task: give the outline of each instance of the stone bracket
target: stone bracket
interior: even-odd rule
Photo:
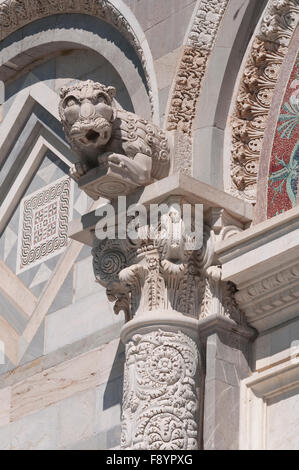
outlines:
[[[171,196],[183,197],[185,200],[191,203],[203,204],[204,208],[204,214],[210,219],[211,215],[208,210],[213,209],[222,208],[234,221],[234,225],[244,228],[251,223],[253,216],[253,210],[252,205],[187,175],[176,173],[152,184],[144,188],[137,189],[135,193],[127,197],[127,205],[134,204],[142,204],[147,207],[151,204],[158,204],[163,202]],[[82,243],[93,246],[94,235],[95,227],[100,218],[96,210],[82,216],[81,219],[74,219],[69,225],[69,237]],[[99,206],[104,204],[103,200],[99,200]],[[113,206],[117,209],[117,203],[113,202]]]

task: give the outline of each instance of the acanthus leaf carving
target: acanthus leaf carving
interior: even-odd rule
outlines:
[[[10,0],[5,0],[0,3],[0,40],[2,40],[15,31],[27,24],[36,20],[55,14],[81,13],[95,16],[105,21],[118,29],[120,32],[134,48],[141,62],[146,77],[148,94],[151,105],[152,113],[154,112],[153,95],[151,84],[151,80],[142,46],[128,21],[116,7],[108,0]]]
[[[108,299],[115,303],[114,309],[116,314],[123,310],[127,320],[147,312],[160,311],[175,311],[194,318],[203,318],[214,313],[231,318],[238,323],[243,323],[243,317],[234,300],[235,291],[234,286],[221,280],[221,268],[215,265],[215,258],[214,247],[216,240],[223,240],[232,236],[240,231],[240,227],[232,225],[232,218],[218,210],[210,216],[215,219],[213,230],[209,225],[204,225],[202,247],[197,250],[187,250],[185,244],[189,236],[185,231],[185,227],[179,212],[180,207],[185,201],[174,198],[168,200],[168,211],[161,215],[158,227],[146,226],[139,227],[139,239],[133,243],[128,240],[110,240],[98,241],[93,251],[94,261],[94,269],[97,280],[107,288]]]

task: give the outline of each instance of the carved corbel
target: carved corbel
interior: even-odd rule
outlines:
[[[77,156],[77,162],[71,169],[70,174],[78,183],[79,187],[95,200],[101,197],[113,199],[120,195],[126,195],[132,193],[139,187],[145,186],[168,175],[170,167],[170,149],[167,135],[162,129],[132,113],[119,108],[115,100],[116,91],[114,87],[103,85],[90,80],[65,87],[60,92],[61,101],[58,108],[66,137]]]

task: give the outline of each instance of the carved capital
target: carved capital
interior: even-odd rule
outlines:
[[[197,234],[202,230],[202,243],[199,249],[191,249],[194,235],[187,231],[182,215],[182,208],[185,202],[182,198],[172,197],[167,201],[156,225],[149,223],[139,227],[137,240],[96,240],[93,252],[93,262],[95,275],[98,282],[107,288],[108,299],[115,303],[114,310],[117,314],[121,311],[125,311],[126,321],[146,314],[146,313],[162,311],[173,312],[199,319],[215,313],[228,317],[239,323],[243,321],[243,315],[238,309],[234,299],[234,285],[221,281],[221,269],[217,264],[214,251],[214,246],[217,240],[224,240],[241,230],[231,217],[221,209],[213,209],[205,216],[209,223],[197,228]],[[191,227],[194,232],[194,214],[192,214]]]
[[[235,297],[236,289],[233,283],[229,282],[222,282],[222,271],[220,266],[212,266],[207,269],[206,275],[202,280],[202,286],[203,296],[201,305],[199,318],[202,319],[215,315],[231,319],[239,325],[243,325],[246,323],[244,314],[237,304]]]

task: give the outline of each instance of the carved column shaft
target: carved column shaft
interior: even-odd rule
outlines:
[[[198,389],[199,367],[198,349],[196,343],[188,336],[181,331],[174,332],[154,328],[152,332],[143,334],[135,333],[126,344],[126,357],[124,385],[121,445],[123,449],[172,450],[198,449]]]
[[[213,352],[214,343],[223,329],[230,329],[230,337],[246,336],[244,344],[253,333],[246,330],[244,315],[239,309],[234,298],[235,289],[233,285],[222,281],[222,271],[215,257],[214,246],[217,239],[224,239],[239,231],[239,227],[232,225],[232,219],[219,210],[212,210],[203,225],[202,244],[199,250],[185,250],[188,238],[183,220],[179,216],[179,209],[184,200],[173,197],[164,201],[168,209],[160,219],[157,230],[147,223],[138,229],[137,240],[107,240],[96,241],[93,253],[95,274],[99,282],[106,287],[109,300],[115,302],[114,312],[125,311],[127,322],[122,329],[121,338],[126,347],[126,353],[121,444],[123,449],[173,450],[196,449],[202,446],[202,440],[208,447],[210,441],[209,432],[213,433],[217,411],[211,417],[208,406],[201,407],[203,392],[212,389],[211,395],[205,397],[205,404],[212,403],[213,410],[217,410],[217,402],[224,382],[211,376],[211,371],[217,363],[217,371],[224,363],[226,368],[231,367],[226,357],[221,361]],[[218,436],[222,434],[222,430],[216,433],[211,447],[224,444]],[[202,357],[210,367],[205,380],[202,363]],[[234,406],[234,437],[237,426],[237,402]],[[231,386],[231,395],[238,397],[238,383]],[[243,367],[237,362],[235,366],[237,374],[244,374]],[[231,353],[229,357],[243,358],[242,352]]]

